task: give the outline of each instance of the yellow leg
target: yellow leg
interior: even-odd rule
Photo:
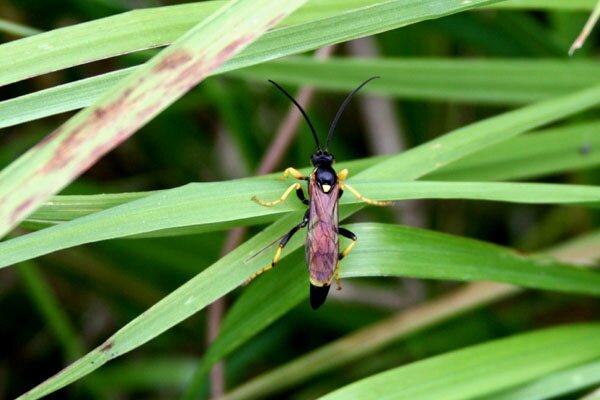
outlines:
[[[392,204],[392,202],[388,201],[378,201],[367,198],[362,195],[355,189],[351,186],[342,182],[339,183],[341,190],[343,190],[347,189],[358,199],[368,204],[378,206],[387,206]]]
[[[299,172],[299,171],[292,167],[287,167],[282,176],[281,179],[282,180],[286,179],[290,174],[292,176],[296,179],[302,180],[306,180],[306,177]]]
[[[283,201],[289,196],[292,191],[301,189],[301,185],[298,183],[294,183],[286,190],[280,198],[274,201],[267,202],[259,199],[255,196],[254,195],[251,199],[257,203],[264,206],[273,206]]]
[[[348,237],[353,241],[339,254],[335,272],[335,278],[337,290],[341,290],[340,275],[340,266],[341,260],[349,254],[352,250],[355,245],[356,245],[357,239],[356,235],[347,230],[343,228],[339,228],[342,232],[344,236]]]
[[[279,260],[283,249],[283,245],[279,244],[279,246],[271,263],[271,264],[264,267],[253,274],[250,278],[245,281],[244,286],[247,285],[253,280],[261,274],[275,267]]]
[[[337,175],[339,180],[342,181],[346,179],[349,173],[348,169],[342,169]]]

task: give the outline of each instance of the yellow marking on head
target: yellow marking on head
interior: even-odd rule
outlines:
[[[331,189],[331,185],[322,185],[322,188],[325,193],[328,193]]]

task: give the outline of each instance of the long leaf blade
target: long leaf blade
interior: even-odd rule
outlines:
[[[381,373],[346,386],[322,397],[323,400],[329,400],[355,398],[366,399],[443,399],[453,400],[466,399],[486,394],[540,377],[548,373],[600,358],[600,342],[596,340],[600,332],[600,326],[595,324],[558,327],[519,335],[475,346],[435,357]]]

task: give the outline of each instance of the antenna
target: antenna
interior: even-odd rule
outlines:
[[[306,113],[297,101],[285,90],[279,85],[275,82],[271,80],[269,80],[269,82],[276,86],[279,90],[285,94],[300,111],[304,117],[310,128],[318,148],[320,150],[321,148],[316,132],[309,118]]]
[[[365,85],[372,80],[379,78],[379,76],[375,76],[368,79],[361,84],[352,92],[347,96],[341,105],[332,123],[328,133],[325,149],[327,150],[331,138],[334,130],[341,115],[344,110],[354,95]]]

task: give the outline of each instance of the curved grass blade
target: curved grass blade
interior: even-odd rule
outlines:
[[[600,341],[596,340],[600,332],[600,324],[581,324],[547,329],[519,335],[474,346],[427,359],[381,373],[348,385],[320,398],[326,400],[355,398],[366,399],[442,399],[452,400],[469,399],[536,379],[553,372],[600,358]]]
[[[149,120],[181,96],[224,62],[307,0],[286,0],[277,3],[277,7],[270,6],[268,1],[235,0],[230,2],[210,17],[204,20],[173,44],[109,91],[95,106],[83,110],[6,168],[0,174],[0,237],[7,232],[36,208],[44,200],[61,189],[103,155],[126,139]],[[254,19],[247,16],[258,9],[262,11]]]

